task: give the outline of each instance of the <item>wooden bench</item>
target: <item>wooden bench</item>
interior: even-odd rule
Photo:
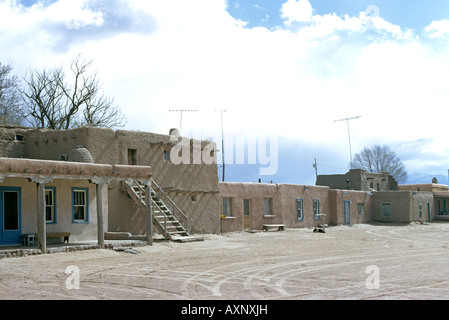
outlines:
[[[48,232],[50,233],[46,233],[46,238],[64,238],[63,244],[64,243],[66,242],[69,243],[70,232],[60,232],[54,233]],[[37,234],[35,234],[35,238],[38,239],[39,235]]]
[[[285,225],[281,224],[264,224],[263,226],[263,230],[266,231],[267,231],[271,228],[275,228],[279,229],[276,231],[284,231],[285,229]]]

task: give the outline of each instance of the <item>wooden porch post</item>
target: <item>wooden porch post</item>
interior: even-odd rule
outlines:
[[[147,216],[147,234],[146,234],[149,245],[152,246],[153,244],[153,220],[152,207],[151,192],[152,178],[145,183],[145,197]]]
[[[104,183],[97,183],[96,185],[97,207],[97,230],[98,244],[102,250],[105,248],[104,229],[104,218],[103,193],[103,189]]]
[[[38,236],[38,249],[40,249],[43,255],[47,253],[46,234],[46,223],[45,200],[45,182],[37,182],[37,204],[38,208],[37,212]]]

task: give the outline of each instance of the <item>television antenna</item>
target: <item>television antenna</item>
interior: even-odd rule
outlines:
[[[333,122],[342,122],[346,121],[347,122],[348,134],[349,142],[350,158],[350,162],[351,170],[353,167],[352,150],[351,143],[351,139],[350,130],[349,121],[358,119],[362,117],[363,116],[354,116],[356,117],[351,117],[343,119],[336,120]]]
[[[182,109],[178,110],[169,110],[169,112],[179,112],[180,114],[180,121],[179,134],[181,135],[182,128],[183,114],[185,112],[198,112],[198,110],[185,109]]]
[[[219,110],[213,110],[216,112],[220,112],[221,114],[221,118],[222,136],[222,171],[223,169],[222,177],[222,181],[225,182],[225,163],[224,146],[224,127],[223,116],[223,112],[227,112],[227,110],[221,109]]]

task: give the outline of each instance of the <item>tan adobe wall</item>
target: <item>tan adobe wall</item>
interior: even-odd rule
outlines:
[[[134,150],[135,165],[144,166],[151,166],[153,177],[159,185],[176,198],[189,200],[180,205],[192,222],[193,230],[203,233],[217,233],[219,229],[219,200],[218,179],[216,162],[212,164],[184,164],[176,165],[169,161],[164,160],[164,150],[169,151],[178,142],[170,141],[170,136],[143,132],[121,130],[117,131],[99,128],[81,128],[73,130],[58,131],[43,129],[36,130],[32,129],[27,130],[26,157],[37,159],[57,160],[62,155],[66,155],[78,146],[82,146],[90,152],[96,164],[129,165],[129,150]],[[144,234],[145,223],[141,224],[145,220],[144,214],[135,208],[136,206],[124,190],[118,183],[110,183],[108,187],[110,194],[109,198],[110,231],[125,231],[137,234]],[[190,200],[193,195],[196,199],[194,204]],[[200,145],[204,148],[209,143],[204,142]]]
[[[47,232],[71,232],[70,241],[72,242],[97,239],[97,222],[96,189],[95,185],[89,183],[85,180],[54,180],[53,182],[46,185],[46,187],[56,187],[56,204],[57,224],[46,224]],[[36,184],[24,178],[6,178],[0,185],[2,187],[13,187],[21,189],[21,210],[22,234],[33,233],[37,233],[37,191]],[[72,223],[72,187],[88,188],[89,206],[89,223]],[[104,222],[105,230],[107,230],[108,222],[108,217],[104,216]],[[105,196],[105,205],[107,209],[107,196]]]
[[[426,183],[428,184],[415,184],[401,185],[399,186],[399,190],[410,191],[423,191],[432,192],[449,191],[449,187],[446,185],[430,183]]]
[[[267,184],[222,182],[220,184],[221,198],[220,205],[221,215],[223,212],[223,198],[228,197],[233,199],[233,216],[225,218],[222,222],[223,232],[227,232],[244,231],[243,199],[251,199],[251,224],[250,229],[255,230],[262,230],[264,224],[284,224],[287,228],[310,227],[314,227],[315,223],[313,216],[313,199],[319,200],[320,206],[320,212],[328,215],[331,210],[329,202],[329,187],[304,186],[285,184]],[[265,217],[264,210],[264,198],[273,198],[273,216]],[[298,220],[297,204],[296,199],[303,199],[304,220]]]
[[[21,158],[26,156],[26,136],[28,131],[26,128],[18,127],[0,127],[0,157]]]
[[[413,221],[429,221],[428,217],[427,204],[430,204],[431,210],[431,220],[433,220],[433,214],[434,198],[432,192],[395,191],[397,192],[381,192],[373,194],[372,211],[372,221],[390,222],[407,223]],[[392,211],[392,218],[386,218],[382,217],[381,208],[382,203],[391,203]],[[419,204],[422,204],[423,212],[423,218],[419,218]]]
[[[362,191],[344,190],[339,190],[331,189],[329,192],[331,211],[331,215],[328,220],[329,225],[345,225],[347,222],[345,218],[345,201],[350,201],[350,219],[349,221],[350,225],[366,223],[371,221],[371,215],[372,193]],[[362,206],[360,212],[359,211],[359,204]]]

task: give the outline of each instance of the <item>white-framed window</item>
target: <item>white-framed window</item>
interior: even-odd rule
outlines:
[[[264,215],[266,216],[270,216],[274,215],[273,208],[273,198],[264,198]]]
[[[382,203],[381,206],[381,214],[382,218],[391,218],[392,216],[392,208],[391,203]]]
[[[233,199],[228,197],[224,197],[223,200],[223,210],[222,214],[228,217],[232,217],[233,215]]]
[[[303,199],[298,199],[296,200],[297,216],[297,220],[299,221],[303,221],[304,219],[304,214]]]
[[[320,215],[320,201],[318,199],[314,199],[313,202],[313,215],[315,220],[319,220],[320,218],[319,213]]]
[[[45,190],[45,205],[46,223],[49,224],[55,224],[57,223],[56,218],[56,188],[52,187],[46,187]]]
[[[418,205],[419,219],[423,219],[423,205],[424,204],[420,203]]]
[[[72,188],[73,220],[74,223],[85,223],[89,222],[88,189],[86,188]]]

